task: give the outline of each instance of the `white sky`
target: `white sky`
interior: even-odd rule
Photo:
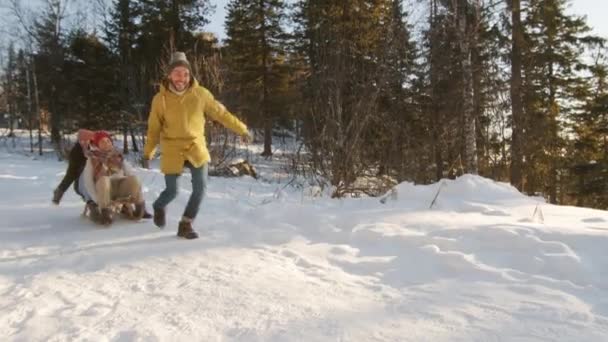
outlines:
[[[570,12],[587,16],[588,24],[594,29],[595,33],[604,37],[608,38],[608,0],[570,0]],[[211,19],[211,22],[207,29],[212,32],[216,33],[222,40],[225,36],[224,29],[225,7],[227,0],[210,0],[216,7],[216,12]]]
[[[574,13],[587,16],[587,24],[592,27],[597,34],[602,36],[608,38],[608,0],[572,0],[570,7],[571,12]]]
[[[608,0],[570,0],[569,11],[573,13],[586,16],[588,24],[593,28],[596,34],[608,38]],[[211,22],[206,28],[206,30],[213,32],[221,39],[225,38],[224,25],[226,11],[225,7],[228,0],[210,0],[216,7],[216,11],[211,18]],[[4,48],[8,43],[11,37],[10,29],[14,21],[11,17],[10,23],[5,21],[0,24],[0,47]],[[0,17],[8,18],[9,16],[6,10],[8,0],[0,0]],[[406,5],[405,9],[412,13],[420,12],[409,8],[413,2],[417,4],[418,0],[405,0]],[[424,21],[426,16],[419,14],[414,14],[413,19],[415,22]],[[38,0],[24,0],[24,3],[30,4]],[[84,2],[90,6],[89,0]],[[74,0],[75,4],[80,1]],[[112,0],[105,0],[109,3]],[[294,0],[288,0],[289,3]]]

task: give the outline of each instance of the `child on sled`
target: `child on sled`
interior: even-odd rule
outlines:
[[[87,130],[80,130],[78,134],[78,141],[70,153],[68,169],[64,178],[54,192],[53,202],[58,205],[64,193],[73,181],[75,181],[74,189],[87,203],[85,213],[87,210],[92,221],[102,224],[111,224],[114,210],[117,204],[122,211],[133,219],[150,218],[150,214],[146,212],[140,184],[131,167],[124,159],[121,153],[114,149],[110,135],[106,132],[102,131],[95,132]]]

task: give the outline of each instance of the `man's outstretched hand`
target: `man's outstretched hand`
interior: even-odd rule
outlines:
[[[249,132],[245,133],[247,134],[241,135],[241,137],[240,138],[242,143],[247,144],[252,143],[254,139],[253,135]]]

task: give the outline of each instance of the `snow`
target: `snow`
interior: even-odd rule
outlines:
[[[211,178],[202,211],[195,225],[202,238],[190,241],[175,238],[177,224],[190,192],[189,175],[182,176],[178,198],[169,206],[167,228],[159,231],[150,220],[136,223],[119,220],[111,228],[99,228],[80,217],[84,205],[70,188],[59,207],[51,204],[51,193],[65,172],[65,164],[48,158],[34,158],[8,151],[0,152],[0,335],[4,341],[456,341],[608,341],[608,212],[545,204],[541,199],[524,196],[508,185],[471,175],[430,185],[399,184],[383,205],[378,197],[339,200],[319,197],[320,191],[293,188],[269,181],[269,173],[259,181],[249,178]],[[148,203],[152,203],[165,184],[156,162],[152,170],[138,169]],[[431,210],[429,205],[440,188],[440,192]]]

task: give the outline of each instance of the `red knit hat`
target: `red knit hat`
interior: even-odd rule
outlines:
[[[91,140],[91,143],[96,146],[98,146],[99,142],[104,138],[106,138],[110,139],[110,142],[112,140],[110,134],[107,132],[102,130],[100,131],[96,131],[93,136]]]

